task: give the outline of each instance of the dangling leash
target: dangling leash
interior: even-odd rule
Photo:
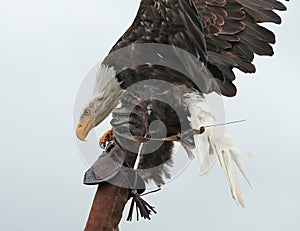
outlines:
[[[156,214],[157,213],[154,208],[154,206],[152,206],[143,199],[141,197],[145,195],[159,191],[160,190],[162,189],[159,188],[155,190],[142,194],[145,190],[146,189],[146,185],[143,179],[139,176],[137,172],[140,161],[141,160],[142,150],[144,143],[141,143],[140,145],[134,165],[135,166],[131,169],[128,164],[127,164],[129,168],[125,170],[120,170],[124,173],[127,172],[127,177],[124,178],[128,181],[129,189],[129,197],[132,197],[132,199],[127,219],[127,221],[132,221],[134,206],[134,204],[136,208],[137,220],[139,220],[139,214],[140,214],[142,218],[151,220],[150,219],[151,212],[155,213]],[[146,134],[144,138],[148,138]],[[121,175],[125,176],[125,173]]]

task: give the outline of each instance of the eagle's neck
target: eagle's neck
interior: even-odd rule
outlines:
[[[96,74],[96,81],[94,87],[94,91],[93,95],[96,97],[100,97],[98,96],[100,95],[104,97],[108,96],[109,94],[114,92],[120,88],[120,84],[117,79],[116,76],[116,69],[115,71],[114,67],[111,67],[105,64],[101,64],[101,65]]]
[[[115,69],[102,63],[96,75],[96,81],[93,94],[93,100],[95,108],[95,124],[96,126],[104,120],[118,104],[122,95],[123,91],[120,85],[116,77],[116,73]]]

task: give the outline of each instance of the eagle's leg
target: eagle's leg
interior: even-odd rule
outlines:
[[[112,141],[113,139],[113,133],[112,129],[108,130],[99,138],[99,144],[102,149],[105,149],[106,145],[106,143]]]

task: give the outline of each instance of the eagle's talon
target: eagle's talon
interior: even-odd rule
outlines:
[[[99,142],[99,146],[103,149],[107,148],[106,147],[107,142],[109,142],[113,140],[113,133],[112,129],[111,129],[107,131],[100,137]]]
[[[107,142],[103,143],[99,141],[99,145],[101,149],[105,149],[106,147],[106,143]]]

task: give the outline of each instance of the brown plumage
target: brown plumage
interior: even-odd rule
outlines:
[[[126,149],[137,153],[142,142],[136,141],[131,137],[143,137],[147,134],[152,138],[164,138],[179,134],[187,134],[182,141],[182,145],[187,151],[190,157],[192,157],[190,149],[194,148],[193,134],[189,133],[191,129],[189,122],[186,118],[190,115],[188,111],[187,106],[181,103],[182,96],[182,92],[175,89],[167,89],[163,87],[144,84],[136,84],[129,91],[125,92],[121,100],[121,107],[115,109],[113,113],[113,118],[111,123],[117,144]],[[147,182],[152,179],[158,186],[164,185],[165,179],[171,178],[169,171],[173,163],[172,158],[173,142],[167,141],[150,141],[144,143],[141,151],[142,155],[139,165],[138,174]],[[160,124],[151,124],[156,121],[160,121]],[[152,108],[149,113],[149,106]],[[167,101],[163,99],[168,99]]]
[[[275,0],[167,0],[142,0],[137,15],[132,25],[120,39],[112,49],[111,52],[124,47],[145,43],[156,43],[172,45],[183,49],[198,57],[206,65],[218,84],[222,94],[226,96],[234,96],[236,93],[236,86],[231,82],[235,79],[235,75],[232,70],[236,68],[246,73],[255,73],[255,67],[252,62],[254,58],[254,54],[261,55],[273,55],[273,49],[271,45],[275,43],[275,35],[269,30],[260,25],[259,23],[268,22],[279,24],[281,23],[281,19],[273,10],[283,11],[287,9],[283,4]],[[110,57],[105,61],[111,64],[112,60],[116,60],[112,63],[117,64],[116,57]],[[216,89],[212,86],[207,93]],[[119,79],[123,79],[120,74]]]
[[[201,18],[203,23],[206,43],[208,48],[207,51],[209,63],[209,68],[217,79],[224,95],[234,96],[236,92],[235,88],[231,84],[235,77],[232,71],[233,67],[235,67],[246,73],[255,73],[255,68],[252,62],[255,54],[262,55],[273,55],[273,50],[270,44],[275,44],[275,36],[272,32],[258,24],[264,22],[281,23],[280,17],[273,10],[286,10],[286,7],[281,3],[275,0],[219,0],[213,1],[197,0],[193,0]]]

